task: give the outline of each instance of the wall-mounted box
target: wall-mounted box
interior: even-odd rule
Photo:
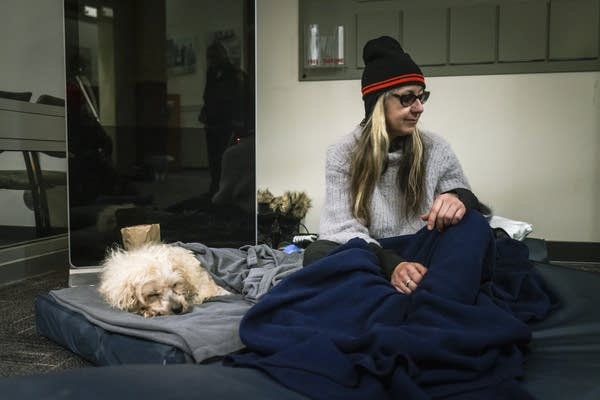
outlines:
[[[359,68],[364,68],[364,63],[362,57],[362,50],[367,41],[377,37],[386,35],[401,40],[400,35],[400,16],[399,12],[390,13],[383,11],[360,13],[356,15],[356,27],[357,37],[355,46],[357,55],[356,60],[356,66]]]
[[[476,6],[454,7],[450,8],[450,58],[449,60],[451,64],[467,64],[490,63],[495,61],[496,25],[496,7],[493,5],[474,5]]]
[[[547,34],[548,6],[546,1],[530,1],[511,4],[499,4],[499,11],[498,61],[504,62],[541,61],[546,59],[547,47]]]
[[[435,65],[442,65],[447,63],[448,43],[448,12],[446,8],[437,8],[433,9],[408,9],[403,12],[403,45],[405,49],[420,66]]]
[[[359,79],[364,68],[362,53],[364,45],[368,40],[384,35],[395,37],[420,66],[426,76],[436,76],[591,71],[600,71],[600,0],[422,0],[418,2],[405,0],[367,1],[357,0],[299,0],[300,36],[299,80]],[[344,68],[312,68],[304,63],[304,28],[311,23],[334,26],[344,25]]]
[[[593,59],[598,58],[598,54],[599,48],[598,43],[600,12],[599,0],[555,0],[550,2],[549,41],[550,39],[549,58],[552,60],[564,60]]]
[[[305,38],[304,41],[304,64],[306,68],[337,68],[344,67],[346,62],[345,57],[345,30],[343,25],[333,25],[329,24],[324,26],[314,23],[307,25],[304,31]]]

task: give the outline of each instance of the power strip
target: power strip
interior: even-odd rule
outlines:
[[[318,239],[318,234],[313,234],[307,233],[309,234],[300,234],[293,236],[292,241],[292,243],[302,248],[305,248],[312,243]]]

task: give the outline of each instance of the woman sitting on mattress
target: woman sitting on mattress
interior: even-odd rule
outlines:
[[[427,267],[412,260],[403,260],[395,251],[382,249],[376,239],[415,233],[424,226],[441,231],[448,227],[459,223],[468,210],[479,207],[478,199],[471,191],[458,159],[446,141],[434,133],[418,130],[417,124],[429,96],[421,70],[395,39],[385,36],[370,41],[365,45],[363,55],[365,67],[362,79],[362,92],[366,115],[360,125],[338,143],[328,149],[326,171],[326,199],[320,222],[320,239],[306,248],[304,261],[306,265],[330,252],[334,247],[356,237],[366,240],[379,257],[384,274],[399,291],[408,294],[414,291],[427,271]]]
[[[305,249],[305,268],[294,268],[279,281],[269,272],[258,280],[269,290],[242,315],[238,333],[244,347],[222,359],[232,373],[220,381],[218,369],[195,368],[187,374],[180,369],[172,370],[168,380],[185,386],[198,381],[210,383],[199,390],[210,398],[252,398],[256,386],[267,390],[261,398],[298,399],[295,392],[314,400],[412,399],[416,400],[533,399],[521,380],[525,372],[526,348],[532,337],[529,322],[544,319],[556,303],[529,261],[525,244],[508,238],[496,238],[484,216],[472,209],[479,207],[455,156],[446,142],[432,133],[420,131],[415,127],[428,97],[422,72],[394,39],[384,37],[368,42],[364,50],[365,69],[362,82],[366,113],[365,122],[329,151],[327,165],[327,200],[321,224],[321,239]],[[265,267],[265,258],[258,254],[243,257],[262,267],[249,269],[247,277],[256,283],[257,271]],[[256,368],[266,373],[261,381],[250,382],[241,368]],[[146,393],[158,393],[146,374],[140,376]],[[236,337],[229,329],[212,329],[217,337]],[[210,395],[224,381],[229,396]],[[277,392],[273,379],[291,391]],[[191,339],[204,343],[206,338],[201,334]],[[126,381],[125,394],[136,388]],[[109,377],[124,376],[121,369],[113,374]],[[172,393],[193,393],[176,389]]]
[[[485,217],[475,209],[480,204],[471,191],[458,161],[447,142],[437,135],[416,128],[428,95],[420,69],[393,38],[381,37],[367,42],[364,51],[365,68],[361,82],[366,114],[363,123],[328,151],[326,177],[326,199],[321,221],[320,238],[304,251],[304,266],[273,288],[244,315],[239,331],[245,350],[225,358],[226,365],[259,368],[282,384],[314,399],[516,399],[531,398],[517,380],[523,373],[523,347],[532,337],[527,321],[544,318],[552,307],[543,285],[528,263],[526,246],[516,241],[496,239]]]

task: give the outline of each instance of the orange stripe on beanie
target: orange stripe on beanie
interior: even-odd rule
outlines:
[[[368,41],[363,48],[363,59],[365,66],[362,76],[361,83],[361,90],[365,107],[365,118],[369,117],[378,98],[381,94],[391,89],[409,85],[419,85],[425,88],[425,80],[420,68],[412,59],[409,54],[405,52],[397,40],[388,36],[384,36]]]
[[[362,88],[361,93],[362,91],[363,96],[373,92],[386,89],[414,83],[423,85],[424,87],[425,83],[424,76],[417,74],[408,74],[391,78],[384,81],[375,83]]]

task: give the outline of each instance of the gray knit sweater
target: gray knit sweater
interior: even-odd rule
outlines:
[[[389,162],[386,170],[375,187],[370,206],[371,218],[371,226],[367,228],[354,218],[351,211],[350,180],[350,156],[360,134],[362,128],[359,126],[350,133],[346,135],[337,143],[328,148],[326,162],[326,198],[320,221],[320,239],[343,243],[355,237],[362,238],[369,242],[373,242],[377,239],[414,233],[426,224],[417,216],[407,220],[402,213],[402,195],[397,183],[398,168],[403,155],[401,150],[389,153]],[[450,146],[442,137],[431,132],[421,131],[425,153],[426,174],[425,179],[426,190],[422,208],[424,213],[431,206],[436,195],[457,188],[471,189],[457,158]]]

